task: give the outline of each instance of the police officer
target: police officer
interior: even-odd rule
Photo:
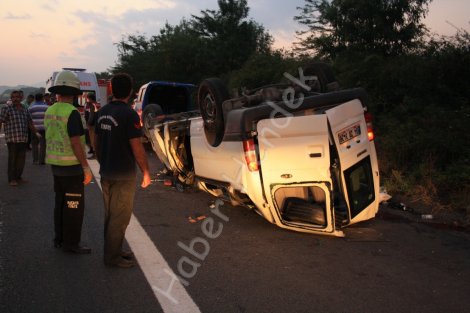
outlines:
[[[85,142],[84,137],[84,130],[80,115],[77,109],[73,106],[74,98],[82,93],[80,89],[80,82],[78,78],[73,72],[65,70],[57,74],[54,85],[47,90],[56,94],[58,101],[48,108],[45,114],[44,122],[46,130],[46,163],[51,165],[54,182],[55,199],[54,218],[55,231],[54,246],[58,248],[62,247],[64,251],[80,254],[89,254],[92,249],[80,245],[81,231],[84,213],[84,185],[90,183],[92,176],[86,157],[84,149]]]

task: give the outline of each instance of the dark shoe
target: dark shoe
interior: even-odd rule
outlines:
[[[81,246],[77,246],[75,247],[65,247],[62,249],[66,252],[68,252],[78,254],[89,254],[91,253],[91,249],[87,247]]]
[[[121,260],[112,263],[106,262],[105,263],[106,266],[112,267],[129,268],[130,268],[136,265],[135,261],[131,260],[126,260],[128,259],[121,258]]]
[[[134,257],[134,253],[131,251],[121,251],[121,257],[127,260],[132,260]]]
[[[9,185],[12,186],[18,186],[18,182],[14,180],[13,180],[9,182]]]

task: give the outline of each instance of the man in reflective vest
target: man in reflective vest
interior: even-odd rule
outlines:
[[[74,97],[81,94],[79,78],[72,72],[65,70],[57,74],[54,85],[47,90],[56,94],[58,101],[46,110],[44,122],[46,133],[46,163],[51,165],[54,181],[55,200],[54,217],[55,233],[54,246],[68,252],[80,254],[89,254],[92,249],[80,245],[81,234],[84,212],[84,185],[90,183],[92,176],[84,150],[84,131],[79,111],[73,106]]]

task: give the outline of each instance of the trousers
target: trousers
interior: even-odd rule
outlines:
[[[37,163],[41,164],[45,164],[46,141],[45,138],[45,131],[39,131],[39,132],[42,136],[43,137],[39,138],[34,134],[32,134],[31,143],[32,145],[33,163],[37,164]]]
[[[27,143],[12,143],[7,143],[8,151],[8,182],[15,181],[21,179],[25,164],[26,152],[27,147]]]
[[[54,217],[55,235],[54,242],[57,244],[61,244],[66,248],[73,248],[78,246],[81,238],[81,232],[84,214],[84,205],[85,201],[84,190],[84,186],[83,182],[84,178],[83,174],[79,175],[71,176],[58,176],[54,175],[54,182],[55,200]]]
[[[101,181],[105,211],[104,224],[104,262],[110,264],[118,262],[121,258],[122,245],[125,236],[125,232],[130,220],[132,214],[136,180],[113,180],[102,178]]]

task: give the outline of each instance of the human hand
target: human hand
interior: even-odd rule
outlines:
[[[148,187],[151,183],[151,179],[149,173],[144,173],[141,185],[142,188],[144,188]]]
[[[38,132],[35,133],[35,134],[38,139],[42,138],[42,135]]]
[[[93,175],[90,168],[88,167],[83,167],[84,177],[84,182],[83,180],[84,185],[88,185],[91,181],[93,179]]]

